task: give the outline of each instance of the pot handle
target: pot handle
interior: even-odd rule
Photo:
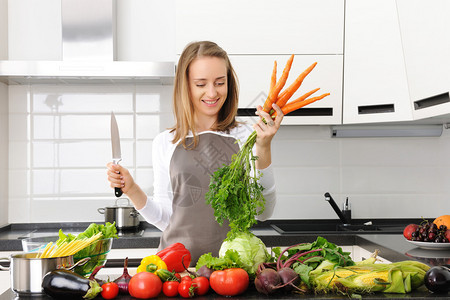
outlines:
[[[136,217],[140,215],[140,213],[138,211],[134,210],[130,212],[130,216],[132,217]]]
[[[97,210],[100,214],[104,214],[105,212],[105,208],[98,208]]]
[[[84,258],[79,261],[72,266],[68,268],[61,268],[69,271],[70,271],[75,268],[75,267],[84,265],[85,264],[92,258],[89,257],[85,257],[87,258]]]
[[[115,202],[115,206],[121,206],[117,204],[119,203],[118,202],[121,200],[126,200],[127,205],[130,206],[131,204],[129,199],[127,198],[117,198]]]
[[[8,267],[6,267],[0,264],[0,270],[8,271],[11,269]],[[0,258],[0,261],[6,261],[10,262],[10,259],[8,258]]]

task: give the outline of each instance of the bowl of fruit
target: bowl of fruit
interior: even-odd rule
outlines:
[[[444,215],[437,218],[432,222],[428,220],[424,220],[419,224],[410,224],[406,226],[403,232],[404,237],[411,243],[421,248],[426,249],[446,249],[450,248],[450,215]]]

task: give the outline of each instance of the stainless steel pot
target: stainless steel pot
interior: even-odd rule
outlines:
[[[17,294],[22,295],[43,294],[42,285],[43,276],[49,272],[58,269],[62,269],[71,270],[75,267],[84,264],[91,259],[88,257],[75,263],[72,255],[70,256],[50,258],[37,258],[38,253],[20,253],[11,255],[9,258],[0,258],[1,261],[10,261],[10,267],[5,267],[0,264],[0,270],[10,270],[11,289]]]
[[[105,215],[105,222],[109,222],[111,223],[115,222],[117,229],[131,229],[135,228],[139,226],[139,213],[130,203],[129,199],[125,198],[117,198],[114,206],[107,207],[103,208],[98,208],[98,212]],[[126,199],[126,203],[122,202]]]

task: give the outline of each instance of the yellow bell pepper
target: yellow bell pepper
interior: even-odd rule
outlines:
[[[163,269],[167,270],[167,266],[166,264],[159,256],[155,255],[151,255],[146,257],[145,257],[141,260],[141,264],[139,265],[137,269],[137,273],[144,272],[149,272],[154,273],[156,270]]]

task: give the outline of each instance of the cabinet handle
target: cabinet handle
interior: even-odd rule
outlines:
[[[390,113],[395,112],[395,109],[394,104],[381,104],[377,105],[374,105],[358,106],[358,114],[371,114],[386,113]]]
[[[285,117],[294,116],[333,116],[333,108],[329,108],[323,107],[325,108],[302,108],[292,112],[285,116]],[[256,113],[256,108],[239,108],[237,114],[237,116],[242,117],[254,117],[256,116],[255,111]]]
[[[449,91],[445,93],[441,94],[422,99],[420,100],[414,101],[414,109],[417,110],[442,104],[445,103],[450,102],[450,100]]]

